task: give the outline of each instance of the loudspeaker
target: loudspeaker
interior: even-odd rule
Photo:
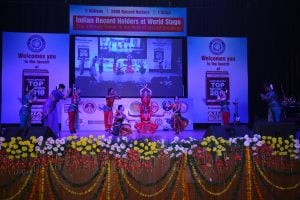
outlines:
[[[216,138],[221,137],[225,139],[227,139],[235,137],[242,137],[247,134],[250,136],[251,133],[249,129],[246,125],[230,126],[212,125],[206,131],[204,135],[204,137],[214,135]]]
[[[262,135],[278,137],[280,136],[283,137],[287,137],[290,135],[295,135],[297,131],[297,127],[296,123],[292,122],[283,122],[277,123],[259,122],[255,122],[253,128],[254,133],[257,133]]]
[[[30,127],[26,132],[22,127],[14,126],[7,126],[5,130],[4,136],[6,140],[9,140],[13,137],[21,137],[24,139],[28,139],[32,136],[38,137],[40,136],[44,136],[42,137],[47,138],[51,137],[55,139],[57,138],[55,134],[53,132],[49,127]]]

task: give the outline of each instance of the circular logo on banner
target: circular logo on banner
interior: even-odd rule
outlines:
[[[156,124],[160,126],[163,124],[163,120],[159,118],[155,119],[154,123],[155,121],[155,125]]]
[[[85,113],[90,114],[94,113],[96,110],[97,106],[94,102],[90,101],[87,101],[82,103],[82,108]]]
[[[173,103],[169,100],[166,100],[162,102],[162,108],[166,111],[170,111],[171,109],[170,105]]]
[[[153,113],[155,113],[159,110],[159,106],[157,102],[151,102],[151,109]]]
[[[134,101],[130,104],[129,108],[131,113],[135,114],[139,114],[140,113],[140,109],[141,103],[138,101]]]
[[[46,44],[46,40],[45,42],[44,38],[39,35],[32,35],[27,41],[27,45],[29,49],[33,52],[40,52],[45,49]]]
[[[182,101],[181,102],[181,113],[186,113],[188,110],[188,104],[186,102]]]
[[[223,40],[216,38],[217,39],[213,39],[209,44],[209,48],[211,52],[212,53],[216,55],[218,55],[222,54],[225,50],[225,44]]]

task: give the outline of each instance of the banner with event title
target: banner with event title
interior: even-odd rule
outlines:
[[[187,31],[186,20],[186,8],[176,8],[154,7],[120,7],[102,6],[70,5],[70,34],[106,35],[113,35],[146,36],[186,36]]]
[[[244,123],[248,123],[248,85],[247,62],[247,38],[207,37],[188,37],[188,86],[189,84],[188,97],[194,99],[194,123],[219,123],[221,119],[220,112],[220,104],[217,100],[217,96],[221,88],[226,88],[228,97],[229,97],[230,117],[230,122],[234,122],[236,120]]]
[[[69,34],[26,33],[4,32],[2,40],[2,81],[1,85],[2,89],[2,96],[1,123],[19,123],[19,111],[22,105],[22,96],[24,96],[27,86],[34,86],[35,95],[38,101],[34,103],[32,107],[32,119],[33,123],[40,123],[42,116],[42,107],[51,92],[59,83],[64,83],[68,88],[69,82]]]
[[[88,131],[93,130],[97,131],[104,130],[104,114],[102,108],[104,108],[105,102],[106,102],[105,98],[81,98],[79,106],[79,117],[77,130],[82,131]],[[153,114],[151,120],[154,124],[155,122],[158,126],[158,130],[171,130],[171,123],[172,111],[169,106],[175,100],[168,98],[152,98],[151,103],[152,112]],[[118,105],[122,104],[125,108],[125,112],[124,112],[131,121],[127,123],[130,124],[132,129],[135,130],[134,126],[136,122],[140,122],[140,112],[139,110],[141,102],[140,98],[120,98],[122,99],[115,100],[113,109],[114,113]],[[181,99],[181,110],[182,116],[189,120],[189,123],[185,130],[193,130],[193,103],[192,99]],[[70,98],[64,101],[62,109],[62,116],[61,125],[62,131],[69,131],[68,122],[69,124],[68,115],[68,110],[70,103]]]

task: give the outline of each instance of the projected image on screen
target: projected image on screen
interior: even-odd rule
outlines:
[[[138,97],[140,88],[146,83],[152,89],[154,97],[183,96],[182,65],[182,39],[174,38],[149,38],[127,37],[109,37],[105,36],[97,37],[91,37],[76,36],[75,39],[75,84],[81,87],[82,96],[89,97],[102,97],[106,95],[108,88],[113,87],[118,93],[118,95],[125,97]]]

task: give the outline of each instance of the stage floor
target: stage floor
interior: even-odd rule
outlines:
[[[136,131],[132,131],[134,132],[130,135],[125,136],[129,139],[135,140],[139,139],[150,138],[156,140],[160,140],[162,139],[166,141],[172,141],[176,136],[180,139],[184,139],[190,137],[201,141],[206,131],[206,129],[200,130],[188,130],[181,132],[178,134],[171,130],[165,131],[160,130],[155,132],[156,133],[149,134],[145,134],[139,133]],[[79,137],[87,137],[90,135],[97,136],[102,135],[106,137],[112,136],[113,137],[121,137],[119,136],[115,136],[111,134],[105,133],[105,131],[79,131],[75,134]],[[61,132],[60,137],[66,137],[71,135],[69,131],[64,131],[66,132]]]

